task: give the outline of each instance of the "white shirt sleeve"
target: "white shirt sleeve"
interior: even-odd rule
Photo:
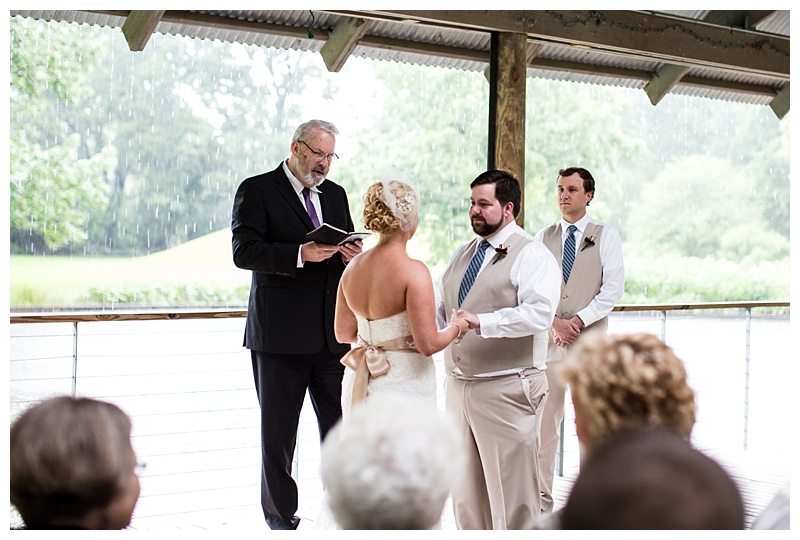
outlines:
[[[587,306],[576,313],[587,326],[608,315],[624,293],[624,266],[621,242],[621,238],[617,230],[610,226],[604,225],[599,247],[602,270],[601,287],[598,293]]]
[[[517,290],[518,306],[505,308],[489,313],[478,314],[480,321],[480,335],[487,338],[500,337],[520,337],[540,333],[550,328],[559,302],[561,274],[559,266],[553,255],[541,241],[533,241],[522,250],[511,268],[511,281]]]

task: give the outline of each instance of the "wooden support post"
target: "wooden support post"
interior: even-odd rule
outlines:
[[[493,32],[491,39],[491,52],[489,106],[489,145],[488,168],[505,170],[513,175],[520,181],[524,200],[525,166],[525,134],[526,70],[528,53],[526,35],[521,33]],[[518,225],[524,226],[524,202],[517,218]]]

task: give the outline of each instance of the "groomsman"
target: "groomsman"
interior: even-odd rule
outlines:
[[[527,233],[515,222],[520,210],[521,189],[518,180],[505,171],[491,170],[480,175],[472,182],[469,215],[476,238],[457,249],[442,276],[437,317],[440,325],[446,324],[446,316],[455,308],[466,317],[473,331],[445,350],[446,386],[446,409],[453,414],[466,443],[467,474],[451,495],[458,529],[530,529],[541,512],[538,459],[540,421],[547,393],[547,380],[544,372],[547,344],[547,332],[553,320],[559,296],[561,278],[557,261],[542,243]]]
[[[542,494],[543,511],[553,510],[553,497],[552,492],[556,454],[559,438],[559,427],[563,419],[566,384],[558,374],[566,354],[581,335],[591,330],[606,332],[608,323],[608,315],[624,292],[624,268],[620,235],[612,226],[592,219],[587,213],[587,208],[594,197],[596,182],[588,170],[576,167],[559,170],[557,181],[557,196],[562,218],[535,235],[562,264],[561,295],[550,333],[546,374],[550,391],[542,418],[539,460],[541,471],[539,488]]]

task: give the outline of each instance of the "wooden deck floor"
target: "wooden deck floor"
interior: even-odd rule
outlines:
[[[269,530],[264,522],[259,503],[258,466],[253,466],[223,475],[218,474],[174,475],[174,493],[148,494],[148,491],[162,490],[152,478],[142,478],[142,498],[133,519],[131,529],[147,531],[190,530],[232,530],[248,532]],[[708,452],[730,472],[740,487],[745,502],[746,518],[748,528],[780,488],[789,481],[789,459],[762,459],[743,452],[724,454]],[[303,463],[309,474],[302,474],[299,482],[300,502],[298,513],[302,520],[299,530],[314,531],[314,520],[318,511],[322,490],[318,475],[314,474],[313,461]],[[573,467],[565,476],[556,478],[554,489],[556,510],[565,503],[577,472]],[[448,501],[442,515],[442,529],[456,530],[452,509]],[[187,491],[189,482],[199,485],[196,491]]]
[[[212,446],[203,451],[178,457],[170,451],[148,448],[148,466],[142,478],[142,496],[135,512],[131,528],[142,531],[186,530],[233,530],[248,534],[257,531],[269,531],[263,519],[259,502],[259,449],[251,440],[240,450],[214,450]],[[725,467],[739,485],[745,504],[747,528],[790,478],[790,455],[775,452],[768,454],[703,447],[703,443],[713,443],[713,438],[694,443]],[[298,455],[298,482],[300,497],[298,513],[302,520],[300,530],[312,531],[322,495],[322,489],[319,471],[319,447],[312,409],[307,399],[301,419],[300,440],[302,454]],[[556,510],[564,505],[579,469],[577,441],[573,430],[568,429],[565,445],[564,477],[556,477],[554,489]],[[443,530],[456,530],[452,509],[448,501],[444,508],[441,521]],[[209,441],[239,437],[229,429],[213,429],[208,435]],[[257,440],[257,432],[254,427],[244,430]],[[572,425],[572,417],[568,415],[567,422]]]

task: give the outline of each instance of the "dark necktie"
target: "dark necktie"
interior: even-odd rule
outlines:
[[[309,188],[304,187],[302,192],[304,197],[307,211],[315,227],[315,228],[321,226],[314,206],[311,200],[311,193]]]
[[[577,229],[576,225],[570,225],[568,228],[568,235],[565,241],[562,263],[563,278],[565,283],[568,281],[575,258],[575,253],[576,243],[574,234]]]
[[[491,244],[485,240],[480,244],[478,249],[470,262],[462,280],[459,292],[458,303],[459,307],[460,307],[465,297],[472,286],[482,265],[485,255],[486,250]]]

